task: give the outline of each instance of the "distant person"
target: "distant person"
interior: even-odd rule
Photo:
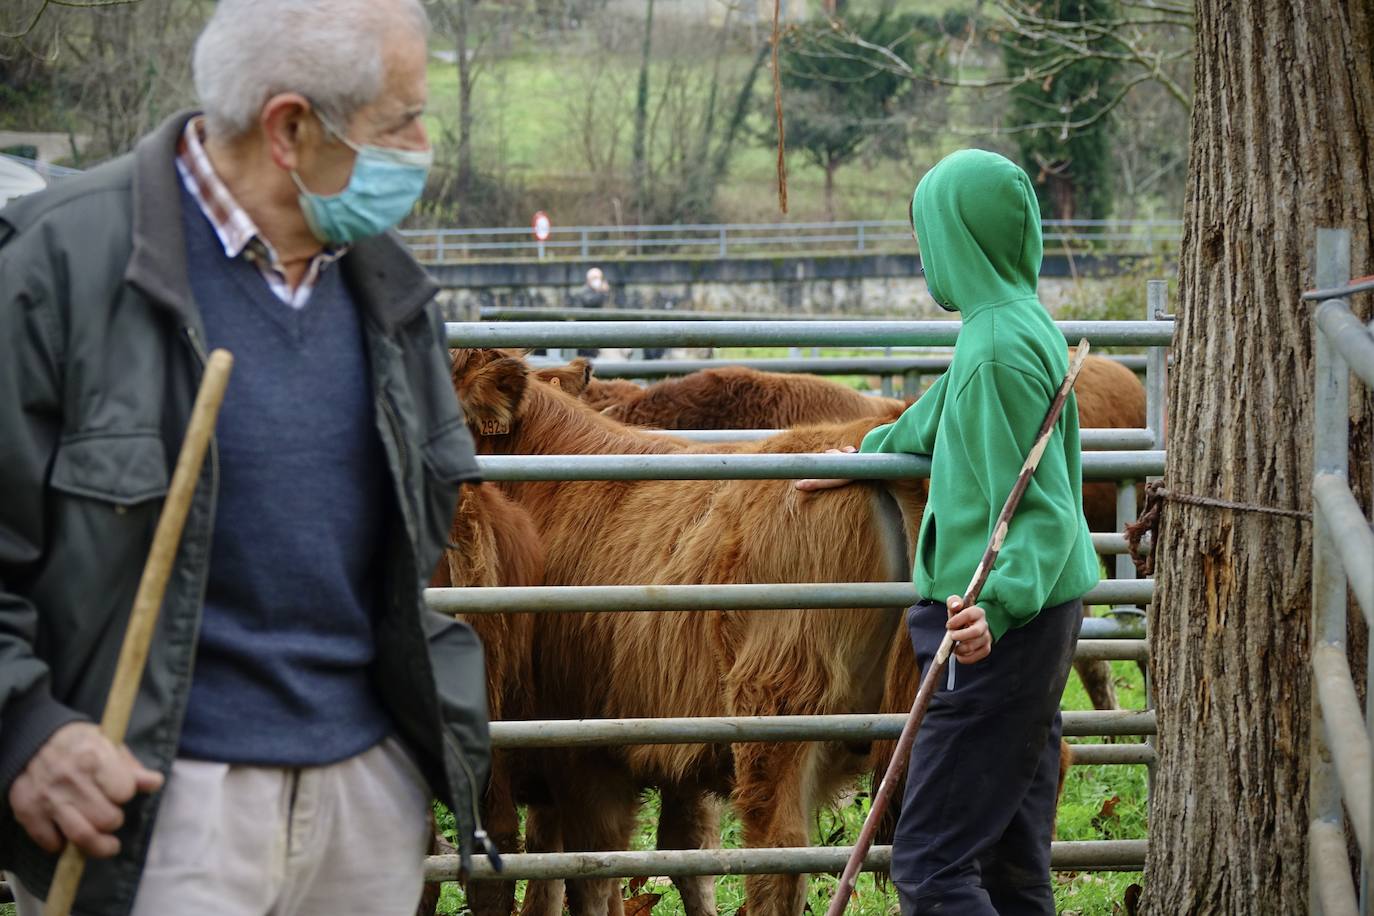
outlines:
[[[611,287],[604,277],[604,272],[600,268],[593,267],[586,272],[584,285],[573,294],[573,304],[578,307],[591,309],[603,307],[608,300]]]
[[[600,309],[607,303],[611,288],[600,268],[592,267],[586,272],[584,285],[572,294],[571,299],[573,306],[584,309]],[[579,356],[594,357],[599,355],[600,350],[595,348],[581,348],[576,351]]]
[[[428,23],[421,0],[220,0],[194,48],[193,81],[202,111],[174,114],[125,156],[0,209],[0,857],[23,916],[39,916],[59,851],[70,842],[90,857],[74,909],[85,916],[356,916],[413,913],[421,893],[433,796],[451,804],[465,867],[481,834],[476,812],[490,759],[481,646],[468,626],[423,607],[423,590],[447,540],[459,482],[477,477],[471,442],[452,386],[435,284],[389,229],[409,212],[424,187],[432,154],[425,126]],[[98,727],[125,626],[209,348],[230,349],[237,362],[191,508],[124,744],[111,744]]]

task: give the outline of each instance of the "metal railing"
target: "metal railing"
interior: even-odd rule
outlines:
[[[565,257],[577,259],[676,255],[715,258],[768,255],[784,253],[869,254],[888,252],[909,253],[914,242],[910,225],[904,220],[746,224],[686,224],[553,227],[546,241],[535,240],[530,227],[408,229],[401,232],[419,261],[434,264],[486,259]],[[1181,223],[1176,220],[1083,220],[1045,220],[1042,224],[1046,247],[1150,254],[1181,239]]]
[[[1312,695],[1309,850],[1309,899],[1311,912],[1317,916],[1368,916],[1371,912],[1371,865],[1374,861],[1371,819],[1374,814],[1374,769],[1370,737],[1374,729],[1374,702],[1361,707],[1347,657],[1347,593],[1353,593],[1367,623],[1374,621],[1374,532],[1349,487],[1350,376],[1374,388],[1374,334],[1351,311],[1345,298],[1374,288],[1370,277],[1350,283],[1350,231],[1320,229],[1316,247],[1316,291],[1303,295],[1304,300],[1317,302],[1314,325],[1316,383],[1314,411],[1312,594]],[[1350,872],[1345,827],[1347,821],[1355,834],[1362,862],[1358,893]],[[1374,674],[1374,652],[1366,654],[1369,674]]]
[[[874,355],[870,356],[835,356],[742,358],[678,359],[644,360],[594,358],[595,374],[603,378],[653,379],[690,374],[726,364],[746,367],[764,372],[799,373],[827,376],[844,375],[870,375],[897,377],[913,374],[926,375],[944,373],[953,354]],[[1146,371],[1148,357],[1139,355],[1123,355],[1109,357],[1135,372]],[[529,360],[532,366],[543,367],[563,364],[567,360],[551,357],[536,357]]]
[[[434,611],[466,614],[810,609],[908,606],[918,598],[913,583],[905,582],[506,587],[429,589],[424,597]],[[451,347],[620,345],[624,346],[689,345],[738,346],[780,343],[803,345],[949,345],[958,334],[958,322],[726,322],[679,323],[454,323],[447,327]],[[481,456],[478,463],[486,480],[757,479],[839,476],[878,478],[929,476],[929,461],[911,455],[669,455]],[[493,722],[493,745],[512,748],[631,744],[760,741],[868,741],[896,737],[904,717],[876,714]],[[832,847],[817,849],[760,849],[507,855],[503,878],[779,873],[838,870],[847,850]],[[1152,346],[1147,365],[1147,430],[1103,430],[1103,444],[1130,450],[1088,452],[1082,457],[1085,477],[1124,478],[1119,523],[1135,516],[1133,481],[1163,472],[1163,348],[1172,340],[1173,322],[1163,319],[1163,283],[1150,284],[1147,322],[1061,322],[1067,340]],[[1125,616],[1085,619],[1077,658],[1143,660],[1147,654],[1143,619],[1133,608]],[[1055,843],[1052,862],[1055,868],[1117,870],[1143,867],[1145,841]],[[1064,713],[1065,735],[1153,735],[1154,711],[1148,710]],[[1153,594],[1153,580],[1139,580],[1128,560],[1115,581],[1103,581],[1084,598],[1090,602],[1126,605],[1147,604]],[[1155,751],[1148,744],[1075,746],[1076,763],[1153,765]],[[431,879],[451,879],[458,868],[452,857],[430,857],[426,870]],[[1094,545],[1112,555],[1126,552],[1122,534],[1095,532]],[[864,868],[885,868],[891,851],[879,846]],[[495,877],[484,863],[478,863],[473,878]]]

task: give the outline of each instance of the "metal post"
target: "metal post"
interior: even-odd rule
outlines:
[[[1155,435],[1155,448],[1163,448],[1165,433],[1165,399],[1167,364],[1167,348],[1163,346],[1151,346],[1148,351],[1146,370],[1146,425]],[[1152,280],[1147,282],[1147,320],[1159,321],[1167,314],[1167,280]]]
[[[583,228],[580,233],[581,251],[581,255],[583,259],[587,259],[589,256],[589,231],[585,228]]]
[[[436,231],[436,242],[434,259],[436,264],[443,264],[445,261],[445,231],[441,229]]]
[[[1156,345],[1148,348],[1147,355],[1145,383],[1146,391],[1146,425],[1154,437],[1154,447],[1162,450],[1165,437],[1165,397],[1167,374],[1167,347]],[[1147,280],[1146,320],[1162,321],[1167,314],[1167,280]],[[1155,705],[1154,687],[1150,675],[1150,667],[1147,663],[1144,667],[1144,689],[1146,708],[1153,709]],[[1152,802],[1156,765],[1153,761],[1147,765],[1147,798]],[[1151,543],[1148,549],[1152,551],[1158,549],[1157,543]],[[1146,477],[1147,482],[1160,479],[1156,477]]]
[[[865,228],[863,223],[859,223],[857,227],[857,251],[861,252],[865,251]]]
[[[1119,481],[1116,508],[1116,532],[1124,532],[1127,525],[1135,521],[1137,504],[1136,481],[1127,479]],[[1114,573],[1116,579],[1129,579],[1137,577],[1135,567],[1130,555],[1117,555],[1114,561]]]
[[[1348,449],[1349,374],[1338,354],[1314,322],[1315,387],[1313,472],[1347,474]],[[1332,536],[1321,511],[1314,501],[1312,597],[1312,650],[1325,645],[1344,653],[1346,637],[1346,581],[1336,557]],[[1316,863],[1319,837],[1343,831],[1341,794],[1325,730],[1326,726],[1319,694],[1312,690],[1309,794],[1311,863]],[[1349,277],[1349,231],[1318,229],[1316,256],[1316,280],[1319,287],[1337,286]],[[1319,916],[1325,912],[1319,880],[1314,879],[1317,869],[1309,863],[1309,909]],[[1361,893],[1361,912],[1367,912],[1367,898]]]
[[[718,232],[719,246],[719,257],[722,259],[726,258],[728,250],[727,245],[727,229],[725,225],[721,225]]]

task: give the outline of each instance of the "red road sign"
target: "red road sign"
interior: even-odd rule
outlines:
[[[551,222],[547,214],[543,211],[537,211],[533,217],[532,223],[533,233],[536,240],[540,242],[546,241],[549,237],[551,230]]]

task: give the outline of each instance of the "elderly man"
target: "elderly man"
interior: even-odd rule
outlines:
[[[24,914],[37,913],[60,848],[72,842],[91,857],[76,907],[81,914],[367,914],[407,912],[419,898],[431,795],[453,806],[465,861],[483,837],[476,808],[489,760],[481,649],[469,627],[424,610],[420,591],[443,547],[459,482],[476,478],[471,443],[450,383],[432,283],[387,230],[409,211],[424,184],[431,153],[423,124],[427,23],[419,0],[222,0],[196,46],[193,77],[204,113],[176,115],[126,157],[0,210],[0,729],[0,867],[8,870]],[[233,351],[237,363],[177,558],[125,746],[111,746],[95,728],[162,497],[209,347]]]

